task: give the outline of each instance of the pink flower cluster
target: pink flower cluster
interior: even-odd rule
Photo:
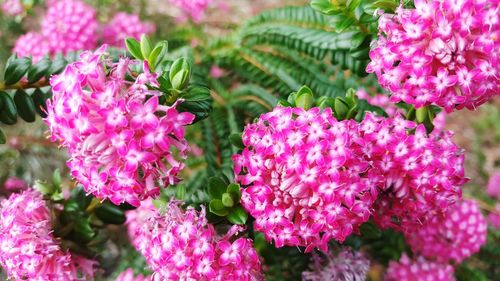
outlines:
[[[454,268],[450,265],[428,261],[421,257],[414,261],[410,260],[407,255],[403,255],[399,262],[391,261],[384,279],[386,281],[419,281],[423,280],[444,281],[455,281],[454,272]]]
[[[50,53],[50,47],[48,42],[44,36],[38,33],[34,32],[29,32],[19,37],[16,41],[13,49],[13,53],[16,53],[18,57],[32,56],[33,62],[35,63],[41,60],[42,58]]]
[[[499,5],[498,1],[454,0],[414,0],[415,9],[398,8],[395,15],[382,15],[379,24],[380,35],[376,46],[370,52],[371,61],[367,68],[367,72],[375,72],[381,85],[392,92],[392,101],[402,101],[420,107],[433,104],[443,107],[448,111],[465,108],[474,109],[495,95],[500,95],[499,72],[500,35],[499,28],[500,24],[498,15]]]
[[[92,266],[88,267],[83,265],[92,265],[94,262],[78,257],[74,257],[69,253],[62,250],[57,240],[52,234],[51,223],[52,225],[51,214],[40,193],[31,190],[18,194],[13,194],[10,198],[3,201],[0,206],[0,265],[13,280],[32,280],[41,281],[78,280],[78,276],[82,274],[91,277],[93,273]]]
[[[225,236],[218,236],[213,226],[206,221],[204,208],[199,212],[190,207],[186,210],[181,209],[178,202],[171,202],[167,207],[165,215],[160,215],[158,212],[137,230],[137,235],[143,239],[140,243],[138,249],[143,255],[154,272],[152,280],[195,280],[206,281],[210,280],[225,281],[244,281],[263,280],[259,258],[253,246],[252,240],[243,237],[235,238],[236,234],[243,230],[241,226],[233,226]]]
[[[2,4],[1,8],[4,13],[11,16],[16,16],[21,14],[24,12],[24,8],[22,3],[21,0],[4,0],[6,1]]]
[[[129,239],[131,243],[136,249],[140,249],[142,247],[147,247],[147,245],[143,245],[143,243],[147,243],[147,238],[141,230],[142,226],[148,223],[149,220],[156,215],[158,211],[153,204],[152,200],[144,200],[138,208],[131,210],[126,213],[127,220],[126,223],[128,235]]]
[[[205,13],[209,6],[212,2],[212,0],[170,0],[171,4],[177,7],[182,11],[183,15],[181,19],[183,21],[187,20],[188,18],[192,19],[194,23],[199,23],[205,18]]]
[[[481,213],[479,207],[475,201],[469,200],[464,200],[451,208],[442,216],[438,216],[434,217],[421,227],[412,232],[406,234],[406,240],[411,247],[413,252],[428,258],[433,258],[440,262],[446,263],[452,260],[459,263],[473,254],[479,251],[480,247],[486,243],[487,229],[487,221]]]
[[[136,275],[138,276],[134,276],[134,273],[132,269],[130,268],[128,268],[128,269],[124,271],[117,277],[115,281],[150,281],[152,277],[148,276],[144,276],[141,274]]]
[[[255,229],[264,233],[269,241],[273,240],[276,246],[305,246],[307,252],[317,247],[326,252],[329,239],[342,241],[373,215],[376,222],[383,227],[395,227],[406,231],[414,226],[418,226],[429,217],[442,212],[460,197],[460,187],[465,181],[463,167],[463,154],[446,133],[441,136],[427,135],[424,127],[398,117],[385,119],[370,114],[359,124],[352,120],[338,121],[333,117],[331,109],[326,110],[276,107],[272,112],[262,115],[256,123],[247,125],[243,134],[243,142],[246,147],[241,153],[233,156],[235,164],[234,172],[237,182],[247,187],[242,189],[242,205],[255,219]]]
[[[20,192],[24,190],[28,189],[28,184],[23,179],[15,177],[9,177],[4,183],[3,185],[4,189],[8,192]]]
[[[109,199],[116,204],[127,202],[135,206],[139,206],[141,200],[157,196],[161,185],[175,184],[178,180],[176,175],[185,165],[176,158],[185,158],[189,147],[184,137],[184,126],[192,123],[194,115],[190,113],[179,113],[176,109],[176,104],[165,106],[159,104],[160,92],[149,89],[147,85],[157,85],[156,75],[149,72],[147,62],[144,66],[145,72],[139,75],[134,83],[125,80],[131,61],[122,58],[118,64],[107,64],[107,59],[103,57],[105,46],[93,53],[87,52],[81,53],[81,60],[68,65],[62,74],[51,77],[53,97],[47,104],[48,117],[44,120],[50,129],[53,141],[58,140],[68,151],[70,158],[68,165],[74,177],[84,186],[86,191],[102,199]]]
[[[302,281],[322,281],[326,280],[347,281],[363,281],[365,280],[370,267],[370,261],[360,252],[355,252],[345,249],[335,256],[333,253],[328,253],[326,260],[320,258],[318,254],[314,254],[313,257],[312,271],[302,273]]]
[[[43,35],[49,43],[52,54],[61,52],[65,54],[71,51],[83,50],[87,50],[95,48],[97,44],[97,37],[98,23],[96,19],[96,12],[93,8],[82,1],[76,0],[66,0],[64,1],[58,1],[49,6],[41,25]]]
[[[124,48],[125,44],[124,40],[129,37],[133,38],[138,39],[144,34],[148,35],[155,31],[155,27],[153,24],[141,22],[139,16],[135,14],[129,14],[121,12],[115,15],[110,22],[103,27],[103,42],[109,45]]]

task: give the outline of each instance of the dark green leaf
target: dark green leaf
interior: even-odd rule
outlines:
[[[17,90],[14,96],[14,100],[18,113],[21,118],[27,122],[34,122],[36,117],[35,116],[35,105],[32,99],[25,91],[20,89],[21,90]]]
[[[83,240],[85,242],[92,240],[96,233],[95,232],[90,225],[90,221],[88,217],[79,217],[74,221],[73,228],[76,238]]]
[[[226,191],[227,193],[231,194],[231,195],[233,199],[236,203],[239,202],[239,201],[241,197],[241,192],[240,187],[239,185],[235,183],[230,183],[232,184],[229,184]]]
[[[58,74],[62,72],[67,64],[68,63],[64,57],[60,54],[58,54],[52,62],[49,70],[46,74],[45,78],[48,79],[49,79],[52,74]]]
[[[108,202],[105,202],[95,210],[95,215],[106,224],[111,224],[120,225],[124,223],[125,223],[126,219],[124,212],[119,207],[112,204]]]
[[[51,60],[47,57],[45,57],[42,59],[37,63],[31,66],[28,72],[28,83],[32,84],[38,81],[43,77],[46,76],[49,70],[51,65]]]
[[[240,133],[234,133],[229,136],[229,141],[230,139],[231,144],[238,148],[243,149],[245,147],[242,141],[242,134]]]
[[[15,124],[17,121],[17,111],[14,100],[11,97],[8,93],[0,91],[0,98],[1,102],[3,105],[0,111],[0,121],[6,124],[11,125]]]
[[[6,142],[6,137],[2,129],[0,127],[0,144],[5,144]]]
[[[341,120],[345,118],[349,110],[349,108],[345,101],[339,98],[337,98],[335,99],[334,108],[335,114],[338,119]]]
[[[34,103],[35,109],[36,111],[40,116],[44,118],[47,116],[46,111],[46,99],[47,101],[49,95],[44,93],[43,91],[37,88],[32,94],[31,97]]]
[[[216,177],[210,177],[208,181],[208,192],[209,194],[212,199],[221,199],[227,188],[227,184],[220,178]]]
[[[245,224],[248,218],[248,216],[244,209],[242,207],[238,207],[231,210],[227,217],[228,221],[234,224]]]
[[[212,199],[209,204],[209,211],[219,216],[227,216],[229,212],[228,208],[226,208],[220,199]]]
[[[30,57],[23,57],[21,58],[15,58],[9,61],[9,62],[6,68],[5,73],[4,80],[6,85],[11,85],[16,83],[22,79],[24,75],[28,72],[28,70],[30,67],[32,62]]]
[[[193,123],[195,123],[206,118],[209,114],[212,109],[212,99],[210,95],[210,91],[207,87],[199,85],[190,85],[187,89],[185,94],[180,97],[185,100],[176,107],[182,112],[190,112],[195,115],[195,119]]]

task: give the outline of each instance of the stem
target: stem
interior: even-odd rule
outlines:
[[[37,82],[31,84],[26,81],[20,81],[14,84],[10,85],[5,85],[5,82],[3,81],[0,82],[0,91],[10,90],[19,89],[41,88],[43,87],[50,86],[49,81],[48,81],[44,79]]]

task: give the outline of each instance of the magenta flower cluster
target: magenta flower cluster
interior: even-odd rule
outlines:
[[[180,20],[183,21],[187,20],[189,17],[192,21],[196,23],[200,23],[204,19],[206,11],[213,0],[170,0],[170,3],[180,9],[182,13],[182,17],[180,17]]]
[[[124,40],[129,37],[133,38],[138,39],[144,34],[149,34],[154,33],[155,27],[153,24],[144,22],[141,21],[138,15],[134,14],[129,14],[122,12],[115,15],[108,24],[103,27],[103,31],[102,35],[103,39],[103,43],[113,46],[124,48],[125,44]]]
[[[21,0],[5,0],[1,5],[1,10],[6,14],[11,16],[15,16],[23,14],[25,10]]]
[[[160,187],[178,182],[177,174],[185,165],[177,158],[184,159],[189,146],[184,137],[184,126],[192,123],[194,115],[187,112],[181,113],[176,110],[176,104],[165,106],[159,104],[159,97],[162,93],[154,90],[150,90],[147,85],[157,85],[156,75],[149,72],[147,62],[144,63],[145,72],[139,75],[134,83],[130,82],[125,79],[133,62],[123,58],[117,64],[110,64],[104,55],[105,45],[94,53],[88,52],[81,53],[81,60],[68,65],[62,74],[53,76],[50,81],[54,97],[46,103],[48,117],[44,120],[49,127],[52,141],[59,141],[63,147],[67,148],[70,158],[68,165],[72,174],[84,187],[86,191],[102,199],[109,199],[116,204],[127,202],[135,206],[140,205],[140,201],[158,195]]]
[[[80,257],[76,257],[62,250],[57,239],[52,235],[52,221],[50,211],[40,193],[32,190],[28,190],[18,194],[14,194],[1,202],[0,209],[0,265],[13,280],[55,281],[64,280],[79,280],[80,275],[91,277],[93,273],[92,266],[93,262]]]
[[[244,149],[241,154],[234,155],[236,181],[247,187],[242,189],[242,205],[255,219],[255,229],[263,232],[269,241],[274,241],[276,246],[305,246],[307,252],[317,247],[326,252],[328,241],[332,239],[342,242],[372,216],[381,227],[393,227],[407,231],[413,227],[418,226],[429,217],[444,211],[460,197],[460,187],[465,181],[463,167],[463,155],[447,134],[429,136],[422,125],[418,126],[413,122],[398,118],[383,118],[368,114],[360,124],[352,120],[338,121],[333,117],[331,109],[313,108],[307,111],[300,108],[277,107],[271,112],[262,115],[256,123],[247,125],[243,134]]]
[[[150,34],[154,32],[155,28],[154,24],[141,22],[139,16],[134,14],[119,13],[114,16],[110,22],[102,27],[102,41],[100,37],[100,27],[96,17],[96,13],[95,9],[83,1],[77,0],[67,0],[63,1],[49,1],[47,11],[42,20],[41,27],[41,32],[30,32],[18,38],[12,51],[19,56],[32,56],[35,63],[39,61],[45,55],[53,56],[60,53],[65,54],[73,51],[94,50],[100,40],[107,44],[121,48],[125,47],[124,43],[124,39],[128,37],[139,39],[142,34]]]
[[[500,94],[500,86],[498,78],[499,55],[500,51],[498,1],[454,0],[414,0],[415,9],[398,8],[395,15],[383,14],[379,21],[379,30],[381,34],[375,47],[370,52],[371,61],[367,68],[367,72],[375,72],[381,85],[392,92],[391,100],[395,102],[402,101],[420,107],[428,105],[438,105],[449,111],[465,108],[474,109],[492,97]]]
[[[420,257],[415,260],[411,260],[407,255],[403,255],[399,262],[391,261],[389,264],[384,280],[387,281],[419,281],[423,280],[444,281],[455,281],[454,273],[454,269],[451,265],[428,261],[421,257]]]
[[[311,267],[312,271],[306,271],[302,273],[302,281],[323,281],[327,280],[346,281],[365,281],[370,267],[370,261],[360,252],[354,252],[348,249],[344,249],[336,255],[332,253],[328,253],[326,257],[326,261],[317,254],[313,254],[313,263]]]
[[[480,247],[486,243],[487,229],[487,221],[481,213],[480,209],[476,202],[472,200],[464,200],[451,208],[442,216],[435,216],[420,228],[406,235],[406,240],[410,246],[413,252],[423,256],[429,259],[436,259],[437,261],[445,263],[453,261],[460,263],[467,258],[479,251]]]
[[[178,202],[172,202],[168,205],[164,216],[157,212],[144,224],[137,230],[135,235],[142,238],[138,250],[143,254],[154,273],[153,280],[195,280],[206,281],[210,280],[227,281],[250,281],[263,280],[259,258],[253,246],[252,240],[242,237],[235,236],[244,229],[240,226],[233,226],[224,237],[219,236],[212,225],[207,222],[204,208],[199,212],[190,207],[186,210],[181,209]]]

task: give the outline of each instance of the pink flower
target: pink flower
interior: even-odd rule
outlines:
[[[112,46],[124,48],[125,46],[124,40],[129,37],[133,38],[138,39],[144,34],[149,35],[155,32],[155,28],[154,24],[150,23],[141,22],[139,16],[135,14],[129,14],[120,12],[113,17],[110,22],[103,27],[103,42]]]
[[[500,203],[497,203],[495,207],[495,210],[488,215],[488,218],[489,224],[495,228],[500,229]]]
[[[148,242],[142,230],[142,226],[148,223],[150,219],[156,215],[158,211],[153,204],[152,200],[145,200],[139,207],[133,210],[128,211],[126,214],[127,219],[126,224],[128,232],[128,236],[131,243],[136,249],[145,248]]]
[[[406,255],[403,255],[399,262],[390,261],[384,281],[419,281],[423,280],[446,281],[455,281],[454,273],[454,269],[451,265],[438,263],[425,260],[424,258],[420,257],[413,261],[409,259]]]
[[[136,275],[138,276],[134,276],[134,273],[132,269],[130,268],[128,268],[128,269],[122,272],[115,280],[116,281],[147,281],[151,280],[151,277],[149,276],[144,276],[141,274]]]
[[[444,216],[437,216],[433,218],[420,228],[410,233],[406,233],[406,239],[413,251],[429,259],[436,259],[437,261],[445,263],[451,260],[459,263],[479,251],[480,247],[486,243],[487,227],[487,221],[481,213],[479,207],[475,201],[469,200],[465,200],[457,204],[448,210]]]
[[[192,19],[196,23],[200,23],[204,19],[206,10],[207,10],[209,5],[212,3],[212,0],[170,0],[170,3],[178,8],[182,11],[183,15],[181,20],[185,20],[188,18]]]
[[[326,252],[328,240],[333,239],[342,242],[373,214],[376,223],[383,227],[392,227],[406,231],[418,226],[428,218],[443,212],[461,196],[460,186],[466,182],[463,169],[463,152],[451,141],[449,133],[427,135],[424,126],[400,118],[382,118],[370,114],[359,124],[352,120],[336,121],[329,108],[322,112],[318,107],[305,111],[299,108],[287,108],[277,107],[272,112],[262,115],[257,122],[246,126],[243,135],[243,142],[246,147],[241,153],[233,156],[236,181],[247,188],[242,189],[242,205],[255,219],[255,229],[264,233],[269,241],[274,241],[276,246],[305,246],[307,252],[317,247]]]
[[[73,176],[84,186],[86,191],[102,199],[109,199],[116,204],[127,202],[138,207],[141,201],[158,195],[160,187],[178,182],[177,174],[185,165],[180,161],[185,158],[189,148],[184,136],[184,126],[191,124],[195,116],[188,112],[181,113],[176,110],[177,103],[170,106],[159,105],[158,98],[162,93],[147,88],[146,84],[157,84],[154,75],[145,73],[139,75],[135,83],[128,82],[125,77],[132,62],[126,59],[111,65],[104,56],[105,46],[93,53],[89,52],[82,53],[80,61],[68,65],[62,74],[53,76],[51,80],[53,98],[47,105],[48,116],[45,120],[51,132],[53,141],[57,140],[66,148],[71,157],[68,164]]]
[[[28,184],[22,179],[15,177],[9,177],[4,183],[4,189],[9,192],[20,192],[24,190],[28,189]]]
[[[48,41],[40,34],[33,32],[29,32],[17,38],[15,45],[13,49],[13,53],[17,54],[18,57],[32,56],[33,60],[33,63],[36,63],[46,55],[49,55],[50,49]]]
[[[24,8],[22,3],[21,0],[5,0],[1,7],[3,12],[8,15],[13,16],[21,15],[24,12]]]
[[[220,78],[224,76],[224,70],[215,65],[213,65],[210,69],[210,76],[214,78]]]
[[[371,61],[367,68],[367,72],[375,72],[381,85],[392,92],[391,101],[396,102],[402,101],[418,107],[429,105],[438,105],[449,111],[465,108],[474,109],[492,97],[500,94],[500,86],[498,78],[498,58],[500,46],[499,35],[498,2],[466,0],[458,2],[454,0],[415,0],[415,9],[398,8],[395,15],[382,15],[379,21],[379,30],[381,34],[375,47],[370,52]]]
[[[288,246],[305,246],[307,253],[317,247],[326,252],[328,240],[332,239],[343,241],[364,222],[369,219],[372,205],[377,195],[366,174],[369,163],[360,144],[360,137],[356,130],[358,126],[355,121],[336,121],[330,109],[321,112],[318,107],[307,111],[297,108],[276,107],[272,112],[263,114],[255,124],[246,125],[243,135],[243,142],[246,147],[241,154],[234,155],[236,181],[247,187],[242,190],[242,204],[255,219],[255,229],[264,233],[269,241],[274,241],[276,247]]]
[[[313,263],[311,267],[312,271],[302,273],[302,281],[322,281],[326,280],[347,281],[360,281],[365,280],[370,267],[370,261],[360,252],[355,252],[345,249],[335,256],[333,253],[328,253],[325,259],[322,259],[317,253],[313,254]]]
[[[46,14],[42,22],[42,34],[49,43],[51,54],[61,53],[65,54],[71,51],[94,49],[97,45],[97,35],[98,23],[96,19],[96,13],[94,9],[83,1],[75,0],[67,0],[63,1],[56,1],[50,3]]]
[[[0,207],[0,264],[10,278],[17,280],[78,280],[81,274],[92,278],[94,262],[80,257],[73,256],[61,248],[57,239],[53,236],[51,227],[52,223],[51,214],[40,193],[32,190],[27,190],[22,193],[11,195],[9,199],[3,200]]]
[[[206,281],[211,280],[244,281],[263,280],[259,259],[250,239],[234,236],[243,230],[241,226],[233,226],[225,236],[219,236],[212,225],[206,221],[204,208],[199,212],[190,207],[185,211],[181,209],[178,202],[172,202],[168,205],[164,216],[157,212],[146,221],[135,233],[143,239],[138,248],[154,272],[152,280],[197,280]]]
[[[488,195],[494,198],[500,199],[500,172],[495,172],[490,178],[488,182],[487,189],[486,191]]]

